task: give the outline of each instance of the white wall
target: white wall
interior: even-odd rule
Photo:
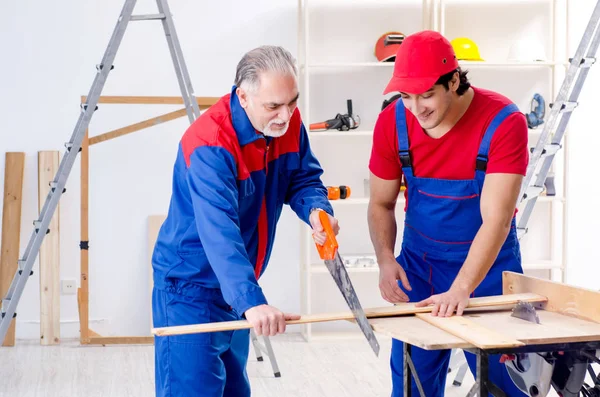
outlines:
[[[600,227],[600,207],[597,202],[600,195],[600,186],[597,179],[597,170],[598,148],[600,148],[600,125],[597,112],[599,101],[597,95],[600,84],[600,61],[597,61],[590,71],[579,99],[579,105],[571,118],[568,138],[569,152],[568,188],[567,227],[567,261],[566,282],[572,284],[600,291],[600,251],[598,247],[598,231]],[[572,9],[569,20],[572,33],[568,39],[574,54],[596,1],[592,0],[580,1],[571,1]],[[595,57],[600,59],[600,50]]]
[[[0,64],[0,153],[0,184],[4,175],[4,151],[23,151],[27,153],[21,241],[23,248],[30,237],[31,223],[37,213],[37,150],[63,150],[78,117],[80,95],[87,93],[123,3],[119,0],[107,0],[93,3],[74,0],[48,3],[23,0],[3,3],[0,43],[5,58]],[[171,172],[179,138],[188,124],[186,119],[181,119],[92,147],[90,166],[90,308],[91,328],[104,335],[143,335],[149,332],[148,280],[149,276],[146,237],[147,215],[165,213],[170,195]],[[282,45],[297,54],[297,17],[295,0],[224,0],[219,2],[171,1],[171,8],[197,95],[219,96],[230,90],[237,61],[246,50],[265,43]],[[600,72],[597,64],[592,70],[582,94],[579,107],[571,119],[569,140],[568,233],[567,282],[597,289],[600,276],[600,253],[595,249],[596,231],[600,223],[600,210],[596,204],[600,189],[595,180],[595,149],[600,146],[600,137],[594,111],[593,87],[600,87]],[[179,95],[178,88],[161,27],[157,22],[138,22],[130,26],[105,89],[104,95]],[[294,214],[287,210],[283,214],[270,267],[262,281],[271,303],[287,311],[299,312],[299,229]],[[61,202],[61,279],[79,279],[79,168],[77,162]],[[176,109],[166,106],[103,105],[95,115],[91,125],[91,135],[97,134]],[[39,338],[39,275],[37,264],[19,306],[17,337]],[[571,1],[570,26],[573,33],[569,39],[574,50],[595,0]],[[62,295],[61,300],[62,337],[78,337],[76,295]],[[153,13],[155,8],[152,0],[139,0],[137,13]]]
[[[80,95],[87,94],[123,4],[123,0],[107,0],[92,2],[71,0],[51,3],[33,1],[3,2],[0,41],[4,61],[0,63],[0,120],[1,184],[4,177],[4,151],[23,151],[27,153],[22,218],[21,246],[23,251],[31,232],[31,222],[37,215],[37,150],[64,150],[63,144],[69,139],[78,117]],[[90,327],[104,335],[148,335],[149,331],[147,215],[166,213],[171,191],[171,173],[179,139],[187,125],[187,118],[184,118],[92,147],[90,152]],[[282,45],[297,54],[297,0],[205,1],[170,1],[180,40],[197,96],[220,96],[231,90],[237,61],[245,51],[263,44]],[[130,23],[103,95],[180,95],[160,21]],[[270,270],[263,281],[271,302],[290,311],[299,311],[299,282],[298,225],[291,211],[285,210]],[[79,279],[79,164],[78,160],[61,201],[61,279]],[[93,116],[90,133],[94,135],[177,109],[170,106],[103,105]],[[37,263],[18,307],[17,337],[39,338],[39,274]],[[76,295],[61,295],[62,337],[78,337]],[[156,12],[155,1],[139,0],[136,14]]]

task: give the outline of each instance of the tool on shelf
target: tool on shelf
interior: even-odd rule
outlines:
[[[353,313],[357,323],[367,339],[371,347],[378,357],[380,347],[372,328],[368,321],[364,311],[357,296],[342,259],[338,251],[338,243],[328,218],[328,214],[324,211],[319,211],[319,218],[327,236],[326,242],[322,245],[316,244],[320,257],[324,260],[325,264],[341,292],[349,307]]]
[[[341,185],[339,186],[327,186],[328,194],[328,200],[346,199],[350,197],[351,193],[351,189],[349,186]]]
[[[545,109],[545,100],[540,94],[536,93],[533,97],[531,104],[531,108],[530,112],[526,114],[528,128],[533,129],[544,123]]]
[[[323,122],[313,123],[309,125],[310,131],[326,130],[335,129],[341,131],[347,131],[351,129],[355,129],[359,127],[360,123],[360,118],[357,114],[353,114],[352,100],[348,98],[347,103],[347,107],[348,113],[343,115],[339,113],[332,119],[327,120]]]

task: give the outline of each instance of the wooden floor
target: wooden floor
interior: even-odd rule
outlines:
[[[60,346],[40,346],[37,341],[18,341],[15,348],[0,348],[0,397],[72,396],[101,397],[114,396],[154,396],[153,346],[116,346],[102,347],[82,346],[76,341],[63,341]],[[251,350],[248,367],[253,397],[295,396],[300,397],[350,397],[389,396],[391,389],[389,362],[391,340],[377,335],[381,346],[380,358],[376,358],[365,341],[358,339],[341,340],[331,339],[307,343],[297,334],[286,334],[271,339],[282,375],[281,379],[274,377],[268,360],[259,363]],[[451,397],[465,396],[474,380],[468,370],[462,387],[448,386],[446,396]],[[449,373],[448,383],[452,382],[455,374]]]

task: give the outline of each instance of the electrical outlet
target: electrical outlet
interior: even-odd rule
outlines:
[[[76,294],[77,287],[76,284],[76,280],[61,280],[61,290],[62,294]]]

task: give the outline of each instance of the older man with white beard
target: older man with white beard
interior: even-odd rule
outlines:
[[[258,335],[273,335],[286,331],[286,320],[300,318],[269,305],[258,283],[269,261],[277,224],[283,204],[288,204],[302,220],[312,227],[315,241],[323,245],[325,236],[317,211],[326,211],[336,235],[339,229],[321,179],[322,169],[311,151],[307,134],[296,105],[299,95],[295,59],[282,47],[263,46],[246,53],[238,64],[234,88],[192,124],[181,139],[174,168],[172,196],[167,218],[159,233],[152,259],[154,273],[153,312],[154,327],[159,327],[247,319]],[[156,396],[250,396],[250,387],[245,369],[249,350],[249,330],[159,337],[155,341]]]

